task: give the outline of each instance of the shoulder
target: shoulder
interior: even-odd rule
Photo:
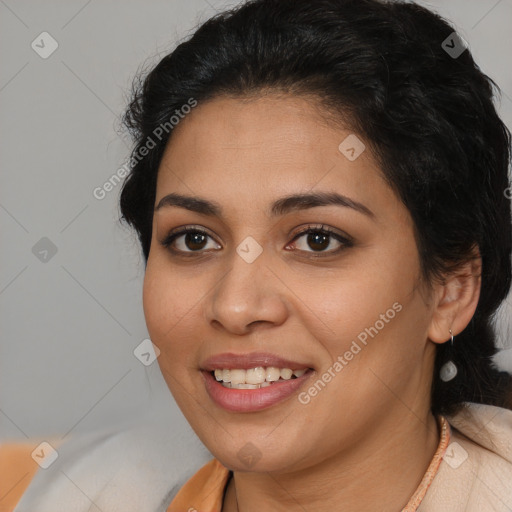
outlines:
[[[0,512],[11,512],[18,503],[40,466],[36,461],[38,456],[42,460],[44,456],[44,450],[37,452],[38,443],[30,442],[16,442],[0,444],[0,480],[2,484],[0,499]]]
[[[212,457],[192,436],[184,435],[179,437],[171,435],[168,422],[138,425],[130,425],[124,430],[114,427],[76,435],[59,443],[49,440],[56,453],[42,453],[40,449],[33,454],[40,443],[32,440],[22,443],[5,443],[0,446],[0,512],[24,512],[36,510],[40,512],[87,512],[93,503],[101,510],[118,510],[121,505],[124,512],[137,512],[141,510],[152,512],[165,510],[178,490],[186,480],[185,474],[191,474],[197,461],[205,462]],[[52,464],[38,464],[34,457],[38,454],[47,461]]]
[[[512,410],[482,404],[466,403],[460,412],[447,418],[451,428],[451,440],[445,452],[438,472],[418,511],[453,512],[483,512],[487,511],[508,512],[512,509]]]
[[[459,436],[463,436],[477,446],[480,452],[486,456],[495,460],[501,459],[511,465],[512,463],[512,410],[487,405],[472,403],[466,403],[464,408],[457,414],[452,417],[447,418],[452,428],[458,432]]]

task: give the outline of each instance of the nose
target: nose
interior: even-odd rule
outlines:
[[[289,307],[285,297],[286,287],[281,280],[276,277],[276,270],[272,270],[264,251],[255,261],[248,263],[235,252],[230,262],[231,264],[225,275],[221,278],[208,298],[207,314],[208,320],[213,328],[238,335],[247,334],[257,328],[269,328],[273,326],[278,326],[284,323],[289,313]]]

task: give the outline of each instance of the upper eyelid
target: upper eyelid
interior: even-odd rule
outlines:
[[[319,231],[319,232],[323,231],[327,233],[332,236],[341,238],[347,241],[353,241],[353,238],[345,232],[326,226],[323,224],[316,225],[314,224],[309,224],[305,226],[307,227],[302,228],[294,235],[293,240],[299,236],[306,234],[309,230],[314,231]]]
[[[337,230],[324,225],[326,224],[307,224],[305,227],[301,228],[298,232],[293,235],[293,239],[304,234],[309,230],[322,231],[328,232],[329,234],[334,235],[350,240],[353,238],[346,233],[342,232],[337,232],[341,230]],[[211,237],[215,238],[208,229],[198,225],[185,225],[180,227],[175,228],[168,232],[164,238],[171,236],[179,236],[188,232],[200,232],[206,234]]]
[[[215,240],[215,237],[211,234],[209,230],[203,227],[192,225],[185,225],[171,230],[166,234],[160,242],[161,244],[165,245],[166,240],[172,239],[172,243],[177,238],[181,236],[185,235],[189,232],[199,232],[204,234]]]

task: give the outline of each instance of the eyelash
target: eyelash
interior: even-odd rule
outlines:
[[[338,249],[327,251],[298,251],[301,252],[311,253],[311,257],[317,258],[325,256],[331,256],[337,254],[345,249],[354,246],[354,241],[348,236],[343,236],[322,225],[308,225],[306,228],[295,235],[291,242],[295,242],[299,238],[305,235],[312,234],[318,234],[330,236],[342,244]],[[188,257],[192,257],[203,254],[204,250],[190,251],[185,251],[177,250],[171,247],[174,242],[178,237],[191,233],[200,234],[208,237],[213,238],[209,233],[202,229],[192,226],[188,226],[178,231],[172,231],[160,242],[163,247],[167,249],[172,253],[179,256]]]

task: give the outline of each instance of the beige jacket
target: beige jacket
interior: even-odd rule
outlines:
[[[477,404],[468,404],[460,414],[447,418],[452,428],[451,442],[435,477],[418,510],[420,512],[512,512],[512,410]]]

